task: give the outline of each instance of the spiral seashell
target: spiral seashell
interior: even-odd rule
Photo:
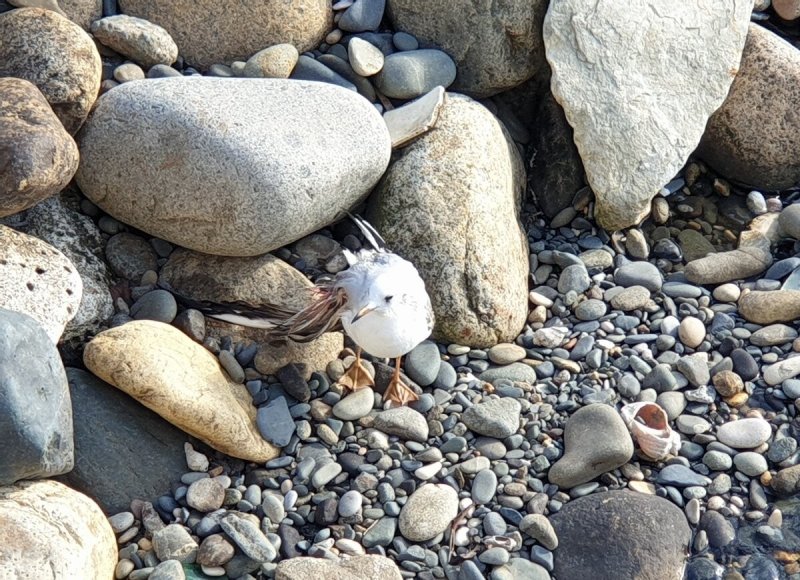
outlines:
[[[622,417],[629,429],[634,440],[639,446],[643,453],[654,460],[660,460],[671,454],[676,455],[680,448],[680,435],[670,428],[667,415],[663,409],[655,403],[640,402],[624,406],[620,411]]]

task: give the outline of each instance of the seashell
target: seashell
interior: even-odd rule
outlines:
[[[645,455],[655,460],[660,460],[671,454],[676,456],[680,448],[680,435],[670,428],[666,413],[658,404],[647,402],[641,402],[625,405],[620,411],[621,416],[628,427],[634,440]]]

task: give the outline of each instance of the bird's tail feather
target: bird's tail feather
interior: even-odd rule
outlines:
[[[295,309],[269,303],[253,305],[238,301],[234,302],[217,302],[196,300],[177,293],[171,287],[161,284],[161,287],[171,292],[184,307],[198,310],[208,317],[247,327],[269,330],[270,338],[275,340],[288,338],[296,342],[310,342],[324,333],[341,329],[340,313],[345,301],[343,293],[328,287],[317,287],[313,289],[312,299],[309,305],[302,309]]]
[[[387,251],[387,245],[385,241],[382,237],[372,225],[360,216],[348,213],[349,216],[359,229],[366,240],[376,251],[383,252]]]

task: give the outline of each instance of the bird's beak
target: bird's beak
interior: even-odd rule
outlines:
[[[368,305],[363,308],[356,313],[351,322],[352,323],[356,322],[363,317],[376,309],[376,307],[372,305]]]

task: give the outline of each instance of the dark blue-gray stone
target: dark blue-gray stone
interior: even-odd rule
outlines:
[[[46,332],[36,320],[24,314],[0,308],[0,443],[0,485],[8,485],[22,479],[48,477],[64,473],[72,469],[74,461],[73,428],[72,411],[66,374],[56,347]]]
[[[356,0],[353,5],[348,8],[343,12],[337,26],[342,30],[349,32],[357,32],[377,30],[383,17],[385,6],[385,0]]]
[[[260,433],[264,439],[271,442],[280,447],[286,447],[295,431],[295,424],[293,420],[286,401],[285,397],[277,397],[264,406],[259,408],[257,412],[256,421]]]
[[[73,411],[75,462],[73,470],[57,479],[94,499],[109,514],[130,509],[131,498],[155,498],[170,491],[172,483],[179,480],[186,471],[185,454],[182,446],[188,439],[197,448],[201,444],[123,392],[82,369],[66,368],[66,374],[68,379]]]
[[[324,82],[337,85],[351,90],[356,91],[356,86],[323,64],[308,56],[301,54],[290,78],[297,80],[304,80]]]
[[[779,280],[786,276],[793,271],[800,267],[800,258],[796,257],[791,257],[775,262],[766,272],[763,276],[764,279],[775,280]]]
[[[153,320],[166,323],[171,323],[175,318],[177,314],[177,303],[173,295],[168,291],[161,289],[157,289],[145,294],[132,305],[130,311],[132,317],[136,320]]]
[[[405,374],[421,387],[426,387],[432,384],[436,379],[438,375],[441,362],[440,354],[436,343],[426,340],[414,348],[406,357],[404,365]]]
[[[628,491],[613,491],[592,494],[569,502],[549,518],[559,540],[558,548],[554,553],[553,576],[560,579],[618,580],[624,578],[659,580],[666,578],[680,578],[685,565],[686,548],[691,538],[691,530],[682,511],[664,499]]]
[[[637,285],[641,285],[651,291],[657,291],[661,289],[663,279],[661,274],[656,266],[647,262],[631,262],[621,266],[614,272],[614,279],[617,284],[624,287],[629,287]]]
[[[686,466],[677,464],[667,466],[660,471],[655,481],[662,485],[672,485],[678,487],[700,486],[705,487],[709,485],[709,479],[695,472]]]

